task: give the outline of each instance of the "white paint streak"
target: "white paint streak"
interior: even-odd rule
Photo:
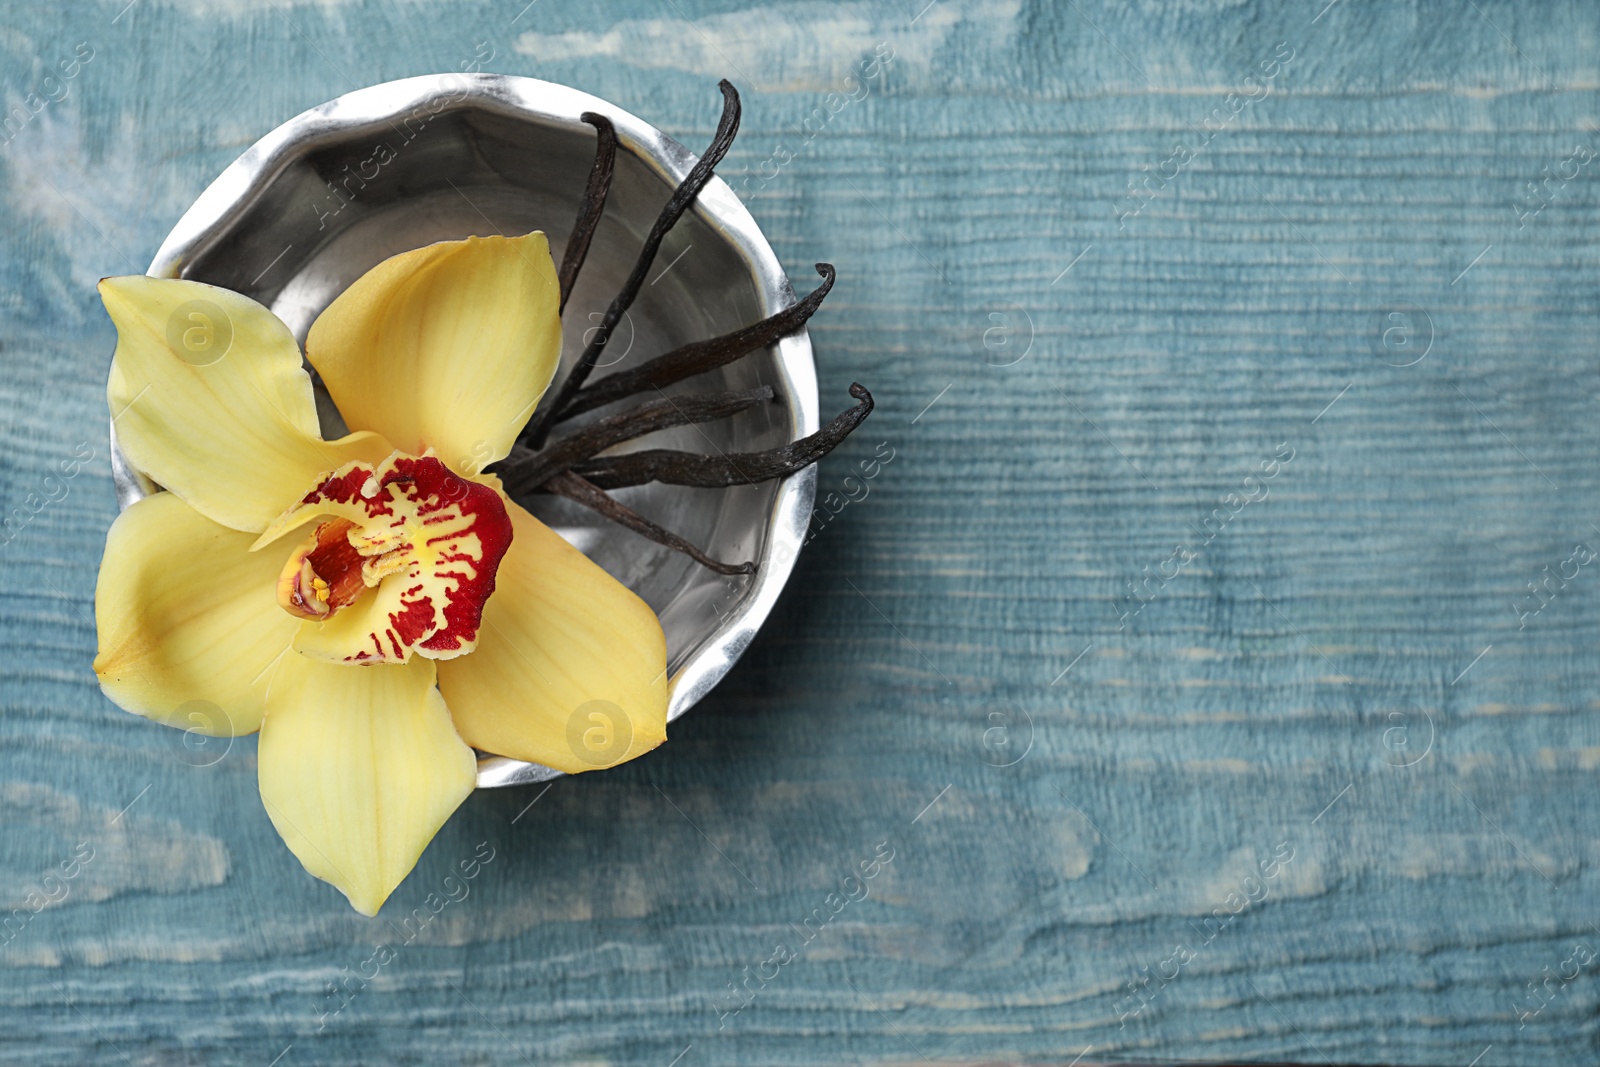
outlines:
[[[93,292],[100,278],[144,269],[143,259],[127,260],[141,249],[155,246],[170,224],[182,215],[198,190],[176,167],[153,164],[146,144],[135,136],[130,122],[92,157],[84,144],[79,114],[64,108],[47,108],[4,148],[9,177],[3,199],[14,220],[28,220],[47,233],[67,267],[65,278],[41,277],[36,282],[53,297],[58,286],[63,298],[50,303],[65,314],[81,305],[81,294]],[[98,73],[94,64],[85,67],[78,80],[86,82]]]
[[[220,840],[171,821],[141,813],[137,807],[120,815],[117,806],[84,803],[74,796],[43,784],[10,782],[0,787],[0,823],[10,828],[34,826],[56,839],[34,866],[14,865],[0,874],[0,910],[20,906],[24,898],[82,842],[92,849],[92,857],[73,881],[62,905],[102,901],[129,892],[180,893],[225,882],[230,866],[228,851]]]
[[[911,27],[883,4],[847,3],[818,8],[811,5],[788,4],[709,16],[692,22],[672,17],[622,20],[603,32],[523,33],[513,49],[547,63],[579,60],[610,59],[639,68],[680,70],[708,77],[730,76],[729,61],[762,74],[761,90],[829,92],[837,88],[858,60],[870,54],[876,42],[885,41],[894,48],[894,64],[927,69],[959,26],[965,48],[971,48],[973,34],[1005,39],[1014,33],[1021,0],[984,0],[970,5],[935,6]]]

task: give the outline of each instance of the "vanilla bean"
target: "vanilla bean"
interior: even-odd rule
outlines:
[[[820,460],[854,431],[873,409],[873,398],[861,384],[852,384],[849,393],[861,403],[842,413],[816,433],[785,446],[761,452],[705,456],[670,450],[645,450],[617,456],[599,457],[572,465],[573,472],[606,490],[658,481],[667,484],[714,488],[756,483],[791,475]]]
[[[755,573],[756,563],[726,564],[711,558],[691,543],[631,510],[585,479],[567,471],[547,480],[543,487],[550,492],[588,507],[604,517],[669,548],[686,554],[702,565],[721,575],[729,576]]]
[[[632,369],[605,377],[579,391],[565,409],[555,412],[551,421],[558,422],[652,388],[659,389],[683,379],[719,368],[802,328],[831,290],[837,274],[831,264],[820,263],[815,266],[823,280],[819,287],[799,302],[758,323],[709,340],[690,343]]]
[[[723,80],[718,85],[724,96],[724,110],[711,145],[674,192],[646,237],[632,272],[608,308],[594,336],[550,403],[534,415],[522,436],[535,449],[542,447],[552,424],[552,413],[565,407],[583,384],[617,323],[636,298],[665,235],[695,200],[730,147],[738,129],[741,112],[739,94],[730,82]]]
[[[527,492],[537,489],[557,474],[617,444],[665,428],[726,418],[774,398],[771,386],[760,386],[749,390],[721,392],[697,396],[663,397],[598,420],[552,443],[545,449],[502,466],[499,471],[511,492]]]
[[[559,273],[560,293],[560,312],[564,309],[586,257],[592,239],[604,212],[614,171],[617,140],[614,126],[607,117],[592,112],[583,112],[581,120],[594,127],[597,135],[596,153],[576,222],[568,239]]]

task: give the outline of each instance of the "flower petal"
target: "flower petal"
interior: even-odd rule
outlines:
[[[560,358],[559,288],[544,233],[534,232],[518,238],[478,237],[437,243],[389,258],[358,279],[318,317],[307,337],[307,352],[349,427],[378,431],[402,450],[419,455],[431,448],[455,470],[472,476],[506,455],[552,378]]]
[[[272,664],[288,650],[300,623],[276,605],[275,580],[282,561],[249,551],[252,536],[215,524],[172,493],[158,493],[132,504],[111,526],[97,584],[95,609],[99,650],[93,665],[106,696],[124,709],[179,728],[219,736],[251,734],[260,726]]]
[[[496,594],[487,601],[477,649],[470,655],[438,664],[440,686],[463,739],[483,751],[535,762],[572,773],[612,766],[645,753],[664,741],[668,695],[665,638],[655,614],[641,599],[521,507],[507,500],[515,536],[498,570]]]
[[[435,682],[433,662],[420,659],[407,664],[343,668],[291,653],[274,672],[258,749],[260,793],[270,818],[290,849],[311,874],[336,886],[359,912],[371,917],[414,866],[429,841],[476,785],[476,757],[457,735]]]
[[[320,438],[311,384],[290,330],[265,307],[232,291],[189,281],[130,276],[102,279],[98,290],[119,333],[107,393],[120,448],[133,466],[178,495],[211,520],[238,530],[260,531],[303,493],[319,474],[356,458],[379,460],[392,449],[375,434],[354,434],[331,443]]]

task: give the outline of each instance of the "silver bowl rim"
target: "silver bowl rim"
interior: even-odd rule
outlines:
[[[580,117],[587,110],[607,115],[615,126],[621,150],[633,153],[669,187],[679,184],[699,158],[668,135],[606,100],[564,85],[521,76],[465,73],[415,76],[359,89],[302,112],[259,139],[208,186],[168,233],[146,272],[149,276],[175,278],[247,212],[275,178],[308,151],[339,140],[342,135],[450,98],[442,110],[472,108],[506,116],[552,121],[587,130]],[[728,673],[772,610],[791,573],[805,535],[815,496],[817,476],[814,466],[781,481],[768,519],[757,571],[743,597],[671,677],[668,722],[679,717],[704,696]],[[794,290],[756,221],[721,177],[712,178],[691,209],[729,244],[746,266],[760,298],[763,318],[795,303]],[[803,329],[776,343],[774,365],[789,415],[791,442],[816,431],[819,425],[819,404],[814,361],[808,333]],[[485,788],[546,781],[562,774],[550,767],[488,754],[479,758],[478,787]],[[110,429],[110,452],[119,508],[125,508],[156,488],[129,465],[119,449],[114,423]]]

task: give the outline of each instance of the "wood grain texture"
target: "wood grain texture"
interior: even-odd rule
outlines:
[[[0,504],[27,514],[0,546],[0,896],[9,910],[88,845],[64,900],[30,917],[0,949],[0,1061],[30,1064],[320,1063],[935,1064],[1174,1058],[1499,1065],[1592,1063],[1600,1052],[1597,918],[1600,571],[1588,566],[1535,599],[1528,587],[1600,539],[1598,160],[1567,162],[1600,146],[1600,8],[1581,2],[1119,4],[1101,0],[916,0],[401,4],[114,0],[109,5],[5,5],[0,85],[14,107],[84,41],[94,55],[1,149]],[[724,168],[797,279],[823,258],[839,266],[839,285],[811,326],[827,407],[862,380],[881,405],[860,435],[821,468],[827,495],[884,441],[895,457],[812,541],[778,610],[739,666],[656,754],[611,773],[471,797],[375,922],[302,873],[272,831],[254,791],[254,738],[202,753],[107,703],[90,674],[94,572],[112,515],[103,384],[113,340],[92,283],[141,268],[190,200],[249,143],[296,112],[358,86],[474,61],[580,86],[700,146],[714,125],[722,74],[746,91],[745,128]],[[494,850],[466,895],[419,929],[402,923],[484,841]],[[836,914],[827,898],[882,842],[894,857]],[[76,452],[94,457],[65,484],[46,478]],[[863,83],[851,74],[886,47],[895,58]],[[761,971],[743,1010],[729,988]]]

